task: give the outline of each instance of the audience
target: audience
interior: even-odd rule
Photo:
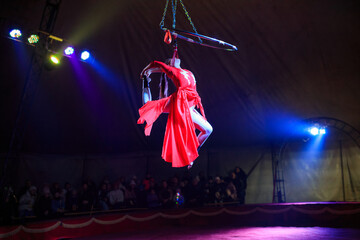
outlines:
[[[240,204],[244,204],[247,182],[247,176],[241,168],[237,167],[225,179],[220,176],[205,178],[203,172],[193,178],[188,171],[181,179],[179,176],[174,176],[166,180],[162,180],[160,185],[157,184],[154,177],[149,174],[141,181],[135,175],[127,182],[125,177],[121,177],[112,184],[108,177],[105,177],[97,189],[93,181],[87,180],[83,183],[80,192],[69,183],[67,181],[62,189],[59,183],[55,182],[50,187],[46,183],[42,188],[38,198],[37,189],[30,180],[27,180],[24,186],[20,188],[19,195],[14,194],[13,188],[9,186],[4,188],[1,193],[0,223],[11,223],[13,219],[23,219],[30,216],[35,216],[41,219],[61,216],[67,212],[72,212],[105,211],[113,209],[128,208],[168,208],[199,207],[209,205]],[[16,209],[19,209],[16,215]]]

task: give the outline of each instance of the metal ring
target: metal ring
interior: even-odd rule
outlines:
[[[161,29],[165,31],[169,30],[171,33],[175,38],[179,38],[186,41],[200,45],[212,48],[225,50],[230,51],[236,51],[238,50],[236,46],[218,39],[192,32],[186,31],[185,30],[161,28]],[[190,36],[208,41],[214,43],[214,44],[210,44],[201,42],[188,37],[186,36]],[[216,42],[217,45],[215,45]]]

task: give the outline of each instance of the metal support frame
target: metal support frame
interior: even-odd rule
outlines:
[[[283,172],[282,159],[281,154],[282,156],[282,150],[284,147],[284,143],[280,144],[272,144],[271,147],[272,164],[273,172],[273,197],[272,202],[275,203],[282,203],[286,202],[285,186],[284,181],[284,176]]]
[[[316,118],[310,118],[305,120],[305,122],[310,123],[318,123],[329,128],[334,128],[348,135],[360,149],[360,131],[356,129],[356,128],[345,122],[341,120],[333,118],[325,117],[318,117]]]
[[[276,203],[286,202],[285,185],[285,181],[283,171],[283,154],[284,150],[292,136],[284,139],[281,144],[273,144],[271,149],[272,153],[273,183],[273,202]],[[310,118],[303,121],[304,123],[309,124],[316,123],[327,128],[333,128],[339,130],[349,136],[360,149],[360,131],[354,127],[347,123],[341,120],[333,118],[325,117],[318,117],[316,118]],[[340,142],[340,155],[341,165],[343,168],[342,151],[342,146]],[[343,197],[345,202],[345,194],[343,191]],[[344,179],[342,179],[343,184],[344,186]]]
[[[38,33],[40,39],[33,51],[30,64],[27,73],[24,86],[22,93],[20,102],[17,113],[15,124],[12,133],[7,154],[3,166],[0,186],[4,184],[6,177],[6,172],[10,159],[16,159],[22,148],[23,138],[27,122],[36,91],[37,87],[39,83],[44,65],[45,58],[48,51],[48,46],[49,42],[48,35],[53,32],[61,1],[62,0],[47,0],[43,11]]]

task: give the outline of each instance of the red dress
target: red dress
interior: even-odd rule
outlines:
[[[188,70],[172,67],[164,63],[158,61],[154,61],[149,66],[150,69],[151,67],[160,68],[173,82],[178,90],[168,97],[159,100],[149,101],[142,107],[139,110],[140,117],[137,123],[142,125],[146,120],[145,135],[149,136],[151,131],[152,126],[161,113],[163,113],[166,106],[169,101],[169,112],[164,139],[162,153],[162,158],[167,162],[171,162],[173,167],[183,167],[188,165],[195,160],[198,156],[197,148],[200,146],[195,131],[195,127],[191,117],[189,108],[195,106],[199,108],[202,115],[205,116],[201,100],[196,90],[196,83],[194,75]]]

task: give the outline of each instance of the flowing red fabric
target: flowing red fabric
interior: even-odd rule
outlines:
[[[158,61],[153,61],[147,68],[160,68],[174,83],[177,89],[173,94],[166,98],[147,102],[144,106],[139,109],[140,118],[139,118],[137,123],[142,125],[146,120],[145,135],[150,135],[152,126],[160,114],[164,112],[165,107],[169,104],[169,112],[163,144],[162,157],[166,162],[171,162],[173,167],[183,167],[188,165],[195,160],[198,156],[197,148],[200,146],[195,131],[195,127],[190,114],[190,107],[197,106],[204,118],[205,116],[201,100],[196,90],[196,82],[193,74],[188,70],[172,67]]]

